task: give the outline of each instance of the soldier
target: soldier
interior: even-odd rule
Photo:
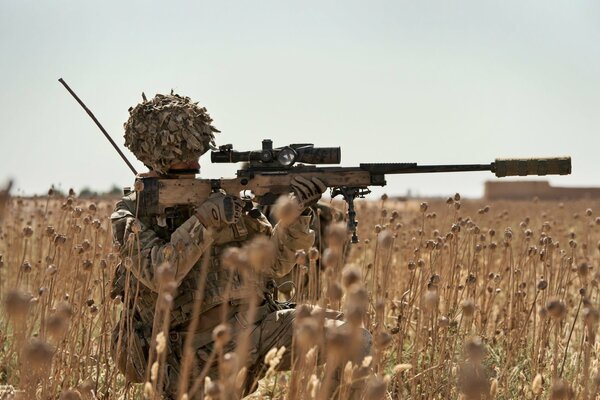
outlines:
[[[213,194],[207,199],[198,199],[197,207],[179,207],[163,216],[148,216],[139,209],[135,191],[121,198],[111,216],[114,240],[120,248],[122,262],[115,273],[112,295],[124,299],[124,309],[119,324],[113,328],[112,352],[119,368],[131,382],[145,382],[148,378],[148,364],[153,332],[157,333],[155,314],[160,293],[165,289],[164,279],[167,275],[171,285],[166,285],[172,299],[166,338],[165,396],[175,399],[182,370],[183,347],[191,321],[194,302],[199,297],[198,284],[202,265],[207,266],[205,287],[200,308],[200,325],[193,334],[194,357],[190,379],[192,383],[207,364],[208,375],[214,378],[219,373],[210,356],[215,347],[214,329],[225,321],[232,339],[226,346],[225,351],[233,350],[243,331],[249,332],[250,350],[246,358],[247,367],[246,392],[252,390],[252,383],[259,379],[265,356],[271,348],[285,346],[287,350],[280,365],[281,369],[289,367],[296,310],[280,306],[270,297],[269,280],[287,274],[294,264],[297,250],[308,249],[313,245],[315,234],[310,228],[310,214],[305,210],[318,201],[326,187],[319,179],[299,179],[294,182],[295,214],[290,222],[273,227],[257,209],[247,213],[240,198],[219,192]],[[131,115],[125,126],[125,144],[150,170],[145,176],[182,179],[193,178],[199,170],[198,158],[212,146],[216,130],[206,110],[191,102],[189,98],[171,94],[167,96],[160,95],[129,110]],[[264,268],[264,275],[251,278],[221,264],[221,257],[228,249],[239,247],[260,236],[268,237],[274,251],[274,258]],[[353,357],[359,362],[368,352],[371,336],[364,330],[361,350]],[[336,327],[341,325],[340,313],[326,313]],[[250,303],[258,306],[251,321],[248,311]]]

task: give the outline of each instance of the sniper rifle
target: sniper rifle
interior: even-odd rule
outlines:
[[[143,188],[139,194],[140,209],[151,215],[165,215],[166,209],[183,205],[197,205],[213,192],[221,191],[238,197],[242,193],[252,195],[253,199],[262,205],[274,204],[280,196],[292,192],[291,182],[294,177],[301,176],[308,179],[316,176],[330,188],[332,197],[342,196],[348,206],[348,229],[352,234],[351,243],[358,243],[356,213],[353,201],[370,193],[369,186],[386,186],[386,175],[399,174],[481,171],[491,171],[498,177],[536,175],[565,175],[571,173],[571,157],[511,159],[497,159],[489,164],[420,165],[416,163],[363,163],[356,167],[320,166],[324,164],[339,164],[341,160],[341,149],[337,147],[316,147],[312,144],[294,144],[274,149],[272,140],[266,138],[262,143],[262,149],[253,151],[235,151],[232,145],[220,146],[218,150],[211,152],[211,162],[216,163],[231,163],[244,162],[244,167],[238,170],[235,178],[207,179],[176,179],[149,177],[136,179],[143,184],[137,186]]]

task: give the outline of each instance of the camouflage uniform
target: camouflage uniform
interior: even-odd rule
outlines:
[[[267,291],[265,282],[268,278],[285,275],[294,264],[297,249],[308,249],[314,243],[314,232],[309,228],[310,216],[300,216],[296,222],[286,228],[272,227],[262,213],[254,217],[244,214],[238,223],[214,233],[204,228],[190,210],[189,217],[183,216],[184,222],[173,230],[161,224],[157,218],[143,217],[135,218],[136,202],[134,193],[120,200],[111,216],[114,240],[120,245],[122,259],[130,258],[129,286],[127,282],[127,269],[124,262],[119,266],[114,278],[112,295],[124,298],[127,285],[130,293],[137,293],[136,299],[131,298],[126,308],[131,321],[122,320],[113,330],[113,353],[120,369],[132,382],[143,382],[146,378],[146,368],[159,286],[157,269],[166,259],[165,248],[171,246],[180,248],[178,255],[168,260],[176,265],[175,283],[179,284],[173,299],[169,330],[166,381],[166,392],[175,395],[179,376],[183,345],[192,313],[193,304],[198,295],[197,288],[203,253],[210,250],[206,286],[201,309],[200,326],[193,339],[196,360],[193,365],[192,376],[200,371],[211,353],[213,346],[212,331],[222,320],[220,305],[228,301],[227,323],[231,326],[234,339],[224,351],[230,351],[234,349],[236,335],[249,324],[256,324],[251,334],[250,352],[248,362],[250,371],[258,371],[266,353],[274,346],[291,348],[295,309],[276,310],[271,303],[264,302],[264,295]],[[245,312],[248,304],[247,284],[236,271],[221,267],[220,255],[227,247],[240,245],[258,235],[268,235],[275,245],[276,252],[275,263],[268,275],[251,283],[260,304],[255,321],[247,321]],[[135,223],[139,223],[139,253],[137,240],[131,241]],[[226,298],[224,289],[231,280],[231,290]],[[342,315],[335,313],[329,316],[339,319]],[[214,376],[217,371],[213,368],[209,374]],[[290,364],[284,359],[282,367]]]
[[[222,349],[226,353],[234,349],[242,331],[250,331],[250,342],[246,362],[248,369],[246,388],[266,370],[262,364],[266,354],[271,348],[285,346],[286,350],[279,367],[290,368],[295,309],[281,309],[270,297],[267,282],[288,273],[294,264],[296,251],[311,248],[316,235],[310,228],[310,216],[300,216],[288,226],[272,225],[257,209],[231,220],[233,224],[218,224],[219,229],[207,229],[199,219],[205,217],[191,207],[180,206],[165,216],[148,216],[143,208],[139,211],[135,193],[123,197],[111,216],[114,241],[120,248],[122,262],[115,273],[111,295],[125,300],[119,323],[113,329],[112,352],[119,368],[131,382],[143,382],[148,379],[147,367],[151,351],[153,334],[163,330],[155,316],[160,293],[165,284],[165,265],[169,272],[168,283],[177,286],[169,290],[172,296],[165,347],[166,355],[165,393],[170,399],[176,396],[184,347],[196,300],[202,295],[199,325],[192,337],[194,356],[190,380],[194,379],[207,364],[214,348],[213,329],[223,321],[231,328],[232,340]],[[130,110],[130,117],[125,126],[125,145],[152,170],[163,176],[175,165],[195,161],[214,144],[214,132],[218,132],[206,110],[189,99],[172,93],[145,100]],[[275,249],[274,261],[260,277],[255,273],[242,276],[238,271],[221,265],[221,256],[228,247],[238,247],[258,236],[269,237]],[[304,182],[304,201],[308,204],[318,199],[325,188],[324,183],[318,181]],[[341,314],[326,311],[327,325],[339,325]],[[203,293],[198,292],[201,269],[206,264],[206,283]],[[247,312],[254,299],[259,306],[256,315],[251,321]],[[365,330],[363,356],[368,350],[370,337]],[[216,365],[210,364],[208,376],[217,377]],[[210,198],[198,207],[203,210],[211,202]],[[192,398],[204,397],[198,394]]]

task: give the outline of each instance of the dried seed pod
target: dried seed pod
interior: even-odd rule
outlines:
[[[462,311],[464,316],[469,317],[473,316],[476,306],[475,307],[475,302],[471,299],[466,299],[462,301],[461,305]]]
[[[32,267],[31,263],[27,260],[25,260],[21,266],[20,268],[23,273],[30,273],[32,269]]]
[[[34,232],[32,227],[28,225],[23,228],[23,236],[26,238],[28,238],[32,236]]]
[[[457,372],[458,378],[458,385],[459,389],[466,399],[477,399],[486,398],[490,391],[490,383],[487,378],[485,372],[481,366],[474,363],[465,363],[459,367]]]
[[[466,355],[469,359],[478,363],[482,360],[485,355],[485,349],[481,337],[477,336],[468,339],[465,343],[465,351]]]
[[[326,268],[332,268],[337,264],[341,257],[341,255],[339,251],[331,248],[326,248],[323,252],[321,259],[322,265]]]
[[[368,380],[367,388],[365,394],[365,399],[376,400],[382,400],[386,399],[387,391],[387,383],[383,378],[375,376]]]
[[[438,326],[443,329],[449,327],[450,323],[449,319],[445,316],[440,316],[438,319]]]
[[[348,232],[347,225],[342,222],[330,224],[326,229],[325,236],[326,242],[329,247],[337,248],[341,249],[346,242],[348,236]]]
[[[83,250],[84,251],[89,251],[91,247],[89,240],[88,241],[87,239],[82,242],[81,247]]]
[[[583,319],[585,324],[594,330],[597,326],[600,318],[600,314],[597,309],[596,309],[590,305],[583,308]]]
[[[306,265],[307,257],[307,255],[305,251],[301,249],[301,250],[296,251],[295,258],[295,263],[298,265],[302,266]]]
[[[226,324],[219,324],[213,329],[212,336],[214,342],[216,347],[222,349],[228,344],[231,339],[231,332],[230,327]]]
[[[67,237],[64,235],[58,234],[54,236],[54,244],[58,247],[63,246],[67,241]]]
[[[140,180],[136,180],[133,187],[134,187],[134,191],[138,192],[142,192],[144,189],[144,183]]]
[[[47,226],[44,232],[47,237],[53,238],[55,233],[55,228],[52,226]]]
[[[436,307],[439,299],[439,295],[437,290],[427,290],[424,296],[423,302],[426,309],[430,310],[434,310]]]
[[[548,284],[548,283],[545,279],[541,278],[538,282],[537,285],[537,289],[540,290],[545,290],[547,288]]]
[[[558,320],[563,319],[566,314],[566,307],[564,302],[559,299],[555,298],[549,300],[546,305],[546,309],[551,317]]]
[[[82,400],[83,398],[81,392],[77,390],[71,389],[66,389],[62,391],[60,395],[59,400]]]
[[[51,336],[56,337],[60,337],[64,333],[65,333],[68,327],[68,323],[67,319],[62,315],[58,313],[54,313],[47,318],[45,322],[46,329]]]
[[[220,367],[220,371],[225,377],[229,377],[234,373],[238,371],[239,363],[239,359],[237,353],[227,352],[223,357]]]
[[[157,268],[156,272],[157,280],[162,287],[163,287],[174,281],[176,273],[175,268],[168,262],[164,262]]]
[[[314,317],[309,316],[298,320],[295,323],[295,334],[294,338],[298,347],[301,349],[306,350],[314,346],[318,339],[319,329],[319,325],[317,321]]]
[[[64,301],[61,302],[56,305],[56,314],[63,318],[69,318],[73,315],[73,311],[71,305],[68,303]]]
[[[329,286],[328,291],[329,296],[332,301],[337,301],[341,300],[343,293],[342,289],[339,283],[335,282],[334,282]]]
[[[588,264],[585,262],[583,262],[579,264],[577,268],[577,272],[580,278],[585,278],[588,276],[590,268]]]
[[[126,268],[130,269],[133,265],[133,259],[130,257],[128,256],[123,258],[123,264],[125,267]]]
[[[141,224],[139,221],[140,220],[135,219],[131,224],[130,226],[131,232],[135,233],[133,234],[138,234],[141,230],[142,229]]]
[[[30,307],[32,295],[15,289],[11,289],[6,295],[4,299],[4,307],[6,312],[9,317],[17,319],[22,319],[26,317]]]
[[[369,301],[369,297],[368,293],[365,288],[355,286],[347,295],[346,303],[345,306],[346,310],[345,314],[346,316],[346,320],[355,326],[359,326],[363,323],[363,319],[367,312]]]
[[[27,343],[23,349],[23,360],[28,363],[28,367],[38,371],[43,370],[47,370],[51,364],[54,353],[54,348],[44,341],[34,338]]]
[[[468,285],[472,285],[476,283],[477,280],[476,276],[472,273],[470,273],[467,278],[466,280],[466,284]]]
[[[392,245],[394,241],[394,237],[392,233],[388,230],[384,230],[378,237],[378,241],[381,246],[385,249],[389,249]]]
[[[552,383],[551,391],[549,399],[552,400],[565,400],[574,398],[574,394],[569,384],[565,379],[558,378]]]
[[[89,272],[91,271],[93,267],[93,263],[91,260],[87,259],[82,262],[82,266],[83,270]]]
[[[269,270],[275,261],[275,246],[271,240],[263,236],[259,236],[244,247],[250,267],[256,272],[259,273]]]
[[[335,329],[327,331],[326,338],[326,343],[328,356],[335,360],[341,360],[348,351],[352,342],[350,333],[346,330]]]

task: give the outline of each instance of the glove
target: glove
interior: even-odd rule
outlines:
[[[297,176],[292,179],[291,183],[292,189],[297,200],[299,209],[302,210],[316,203],[321,197],[323,192],[327,189],[327,185],[317,178],[313,176],[310,180],[300,176]]]
[[[223,226],[237,223],[242,214],[243,206],[241,199],[233,196],[223,194],[219,192],[211,194],[208,199],[201,204],[197,209],[195,215],[205,228],[213,228],[217,229]]]

